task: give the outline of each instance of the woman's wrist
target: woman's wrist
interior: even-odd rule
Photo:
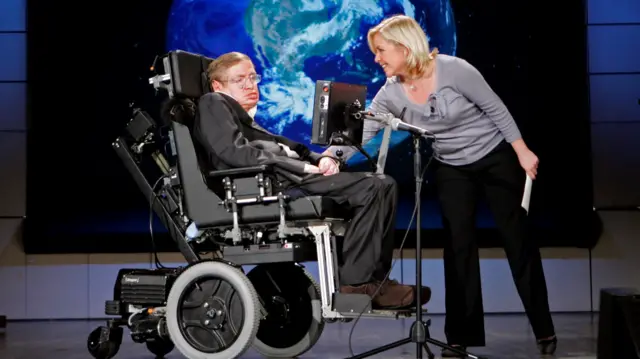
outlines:
[[[513,148],[518,155],[529,150],[526,144],[523,139],[520,139],[513,141],[511,144]]]

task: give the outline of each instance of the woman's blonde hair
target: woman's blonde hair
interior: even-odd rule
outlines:
[[[426,34],[416,20],[406,15],[395,15],[384,20],[379,24],[368,31],[368,44],[371,51],[376,54],[373,42],[375,35],[379,34],[387,41],[406,47],[409,51],[406,61],[409,74],[415,76],[422,76],[426,71],[431,61],[435,58],[438,53],[438,49],[434,48],[430,53]]]

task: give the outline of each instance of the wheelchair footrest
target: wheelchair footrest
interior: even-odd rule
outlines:
[[[390,309],[372,309],[372,302],[370,296],[363,294],[354,294],[340,293],[338,292],[333,294],[333,310],[339,313],[346,318],[356,318],[359,316],[363,318],[406,318],[415,316],[416,312],[416,308]],[[426,310],[423,308],[423,316],[426,316]]]
[[[315,243],[310,242],[283,243],[273,243],[262,245],[238,246],[228,246],[223,248],[223,258],[238,265],[251,265],[268,263],[289,262],[304,262],[317,260],[317,252]]]
[[[361,318],[378,319],[393,319],[410,318],[415,317],[416,312],[415,309],[401,309],[395,310],[389,309],[381,310],[375,309],[369,312],[365,312],[360,315],[360,311],[356,312],[338,312],[345,318],[354,319],[360,316]],[[427,315],[423,310],[423,321],[428,327],[430,324],[430,319],[424,320]]]
[[[361,313],[368,313],[372,312],[372,304],[371,297],[365,294],[361,294],[343,293],[337,292],[333,294],[333,301],[334,311],[342,313],[355,313],[357,317],[357,315]]]

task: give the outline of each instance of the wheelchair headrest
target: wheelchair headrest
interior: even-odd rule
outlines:
[[[208,66],[214,59],[181,50],[175,50],[168,53],[162,57],[162,62],[164,73],[151,78],[149,82],[157,88],[162,88],[167,90],[170,98],[190,99],[195,100],[207,93],[211,92],[207,71]]]
[[[168,98],[162,105],[161,111],[160,115],[165,125],[169,125],[173,121],[187,125],[190,129],[195,117],[196,105],[197,100],[205,94],[211,92],[210,84],[207,73],[208,66],[214,60],[211,58],[181,50],[175,50],[166,54],[160,58],[162,65],[163,72],[149,79],[149,83],[153,84],[156,89],[162,89],[168,92]]]

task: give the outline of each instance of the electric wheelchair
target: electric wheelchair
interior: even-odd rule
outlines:
[[[396,318],[414,316],[414,310],[373,310],[370,297],[358,294],[342,294],[338,292],[339,245],[350,215],[327,198],[277,192],[269,174],[278,170],[267,166],[201,172],[188,124],[178,118],[178,112],[186,110],[182,104],[169,109],[171,122],[160,127],[146,111],[136,109],[123,135],[115,140],[112,146],[185,258],[188,264],[181,268],[123,269],[118,274],[112,299],[105,303],[105,314],[115,317],[89,334],[88,349],[95,358],[105,359],[115,356],[122,341],[124,326],[129,327],[133,341],[146,344],[149,350],[159,358],[176,349],[187,358],[218,359],[237,358],[251,347],[266,357],[297,357],[315,345],[326,323],[349,321],[359,317]],[[160,58],[164,71],[148,80],[159,91],[166,91],[169,98],[195,100],[210,90],[206,69],[212,59],[183,51],[173,51]],[[319,284],[307,271],[301,262],[318,261]],[[242,268],[247,265],[255,266],[247,274]],[[200,254],[204,247],[211,255]]]

